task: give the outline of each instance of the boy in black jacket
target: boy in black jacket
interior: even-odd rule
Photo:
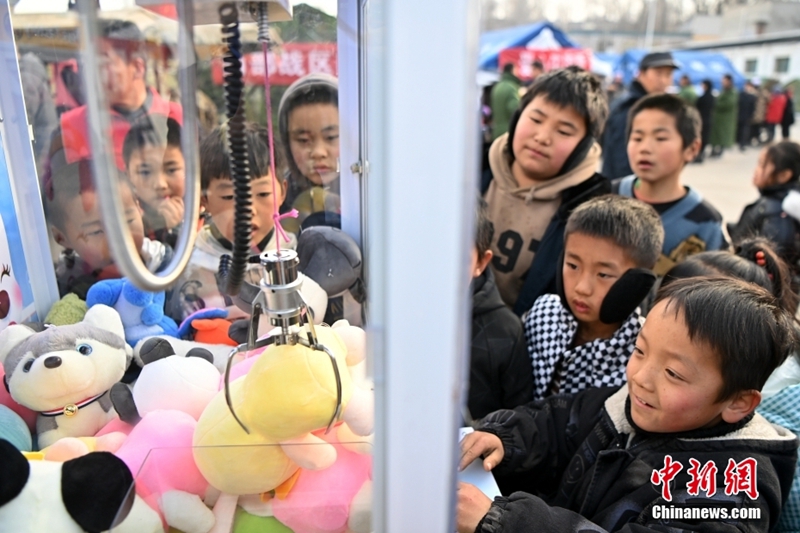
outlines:
[[[531,495],[520,492],[491,501],[470,484],[460,484],[458,494],[457,531],[470,533],[603,531],[769,531],[775,526],[793,478],[799,440],[786,429],[772,425],[754,411],[761,399],[760,390],[769,375],[798,345],[791,318],[765,289],[737,280],[717,278],[694,278],[675,282],[663,289],[641,332],[627,369],[628,385],[620,389],[589,389],[576,395],[555,396],[512,410],[499,411],[486,417],[478,430],[463,439],[461,468],[481,456],[485,468],[529,473]]]
[[[531,402],[533,379],[520,319],[505,305],[500,297],[491,269],[487,268],[493,254],[489,248],[493,234],[493,226],[487,215],[487,203],[479,197],[476,221],[476,244],[473,250],[471,270],[473,293],[472,334],[468,406],[471,417],[478,419],[496,410],[513,408]]]

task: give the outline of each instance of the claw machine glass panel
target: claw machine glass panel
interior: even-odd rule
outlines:
[[[206,404],[220,420],[177,416],[163,427],[175,430],[182,459],[170,459],[164,432],[152,431],[153,451],[135,459],[136,497],[124,504],[113,531],[125,531],[126,512],[151,514],[153,530],[193,528],[175,508],[200,504],[195,519],[211,522],[226,512],[230,532],[245,514],[276,519],[244,531],[288,531],[277,508],[311,477],[321,479],[308,488],[319,502],[342,490],[338,476],[319,476],[350,453],[372,455],[362,488],[353,492],[341,531],[453,530],[457,428],[461,418],[469,301],[467,272],[477,167],[477,91],[474,81],[478,15],[477,2],[347,0],[228,2],[205,0],[84,0],[47,3],[21,0],[11,16],[18,57],[34,61],[49,108],[45,125],[32,124],[35,173],[42,188],[44,227],[60,296],[71,292],[90,302],[105,302],[101,288],[120,278],[164,302],[157,327],[196,340],[213,320],[227,320],[228,352],[209,355],[221,377]],[[159,478],[154,489],[141,479],[159,477],[152,465],[198,464],[204,452],[219,471],[257,478],[261,468],[277,474],[271,486],[219,487],[191,490]],[[151,416],[135,397],[151,362],[132,344],[142,374],[128,386],[133,412],[120,405],[120,432],[134,434]],[[304,351],[306,366],[287,356],[270,359],[268,385],[246,388],[244,368],[260,368],[273,348]],[[301,390],[292,377],[302,373],[322,391],[304,406],[287,403]],[[316,423],[296,431],[265,431],[265,425],[289,426],[313,410]],[[109,305],[139,313],[121,289]],[[341,329],[343,321],[366,329],[366,336],[353,339]],[[283,341],[252,348],[254,342],[275,336]],[[213,428],[201,437],[195,429],[205,424]],[[366,355],[353,360],[355,342]],[[36,95],[25,93],[25,101],[32,109]],[[291,511],[303,522],[303,505]],[[170,357],[187,353],[172,345]],[[170,401],[165,392],[154,403]]]

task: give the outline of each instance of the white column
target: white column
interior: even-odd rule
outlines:
[[[449,533],[454,530],[455,476],[460,401],[466,366],[471,298],[469,294],[468,254],[474,243],[472,230],[477,190],[479,108],[475,75],[477,67],[479,8],[476,0],[369,0],[367,7],[367,192],[368,261],[370,301],[369,327],[376,388],[375,498],[376,518],[374,530],[388,533],[416,531]]]

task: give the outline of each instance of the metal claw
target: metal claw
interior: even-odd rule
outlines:
[[[333,366],[337,390],[337,405],[332,418],[328,424],[325,433],[328,434],[341,414],[342,406],[342,386],[340,372],[334,354],[325,346],[321,344],[312,345],[312,349],[325,352],[330,358]]]
[[[318,344],[318,338],[316,334],[314,323],[314,313],[312,309],[304,297],[302,293],[298,291],[298,295],[304,306],[308,317],[307,322],[309,329],[308,335],[309,337],[309,341],[312,347]]]

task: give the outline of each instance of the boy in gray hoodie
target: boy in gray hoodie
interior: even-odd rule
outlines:
[[[588,199],[610,192],[610,183],[596,172],[602,151],[596,140],[601,134],[609,110],[600,82],[593,74],[576,67],[570,67],[540,76],[520,102],[520,106],[510,123],[508,133],[497,138],[490,149],[490,182],[482,187],[489,207],[489,216],[495,227],[492,267],[502,298],[518,315],[528,310],[540,295],[555,292],[556,265],[563,249],[563,236],[566,220],[573,209]]]

